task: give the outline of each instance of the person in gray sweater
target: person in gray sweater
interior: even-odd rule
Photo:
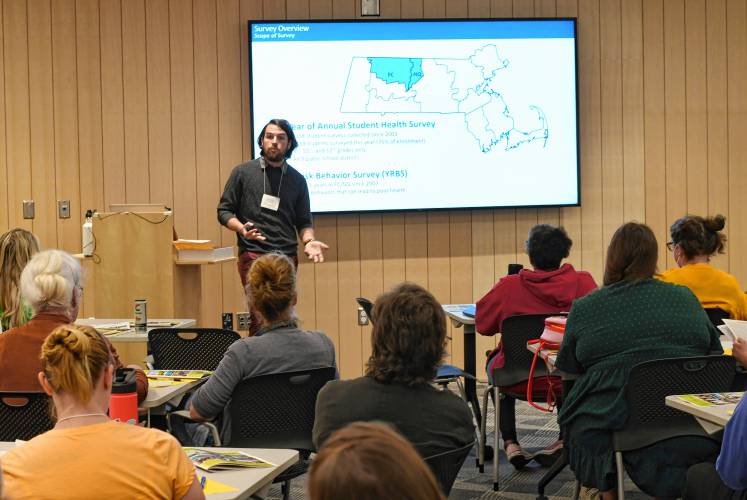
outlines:
[[[469,444],[475,437],[472,415],[464,401],[449,391],[441,391],[431,384],[445,354],[446,340],[446,319],[441,306],[427,290],[413,283],[402,283],[378,298],[373,310],[372,354],[368,361],[365,376],[352,380],[330,382],[323,387],[317,398],[313,440],[318,450],[332,433],[350,423],[358,421],[382,421],[391,425],[413,444],[423,458]]]
[[[293,309],[297,299],[296,286],[296,272],[293,264],[287,256],[276,253],[262,255],[249,270],[246,292],[260,316],[261,328],[254,336],[241,339],[231,345],[213,374],[204,385],[197,390],[190,401],[189,408],[191,418],[198,421],[210,420],[222,413],[221,439],[224,445],[230,444],[230,426],[228,406],[234,389],[238,383],[247,378],[261,375],[336,366],[334,344],[324,333],[299,330]]]

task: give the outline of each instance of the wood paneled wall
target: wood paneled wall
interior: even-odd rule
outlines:
[[[425,285],[444,303],[471,302],[481,296],[513,261],[529,264],[522,250],[528,228],[539,222],[565,225],[575,243],[570,261],[601,280],[606,243],[617,226],[630,219],[651,224],[661,244],[667,240],[667,225],[686,212],[727,215],[728,253],[714,261],[747,284],[747,221],[739,201],[747,190],[747,0],[381,0],[382,18],[578,17],[582,203],[581,208],[459,211],[321,216],[316,219],[318,236],[332,246],[323,265],[301,264],[299,311],[306,327],[324,330],[336,343],[343,377],[357,376],[369,353],[370,327],[356,327],[355,296],[372,297],[405,278]],[[104,209],[111,203],[163,202],[172,208],[180,237],[209,239],[230,245],[235,236],[218,225],[214,209],[230,169],[250,155],[246,19],[357,18],[361,9],[359,0],[0,0],[0,230],[20,225],[36,232],[45,246],[80,252],[81,217],[86,208]],[[240,284],[233,265],[207,268],[202,302],[218,325],[220,312],[243,310]],[[452,361],[459,365],[463,352],[460,330],[453,330],[450,348]],[[57,199],[70,199],[74,216],[68,220],[56,218]],[[23,199],[36,200],[36,220],[22,220]],[[480,339],[477,356],[494,344],[492,339]],[[671,257],[662,252],[660,268],[672,265]]]

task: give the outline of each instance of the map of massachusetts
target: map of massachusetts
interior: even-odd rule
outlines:
[[[373,57],[356,57],[352,59],[341,105],[341,113],[407,114],[424,113],[449,114],[463,114],[467,131],[473,135],[483,153],[487,153],[497,146],[507,151],[530,142],[539,141],[544,148],[549,134],[547,120],[543,111],[538,106],[529,106],[536,118],[533,123],[517,124],[499,87],[497,77],[501,71],[508,71],[509,61],[499,57],[497,46],[491,44],[481,47],[466,59],[442,58]]]

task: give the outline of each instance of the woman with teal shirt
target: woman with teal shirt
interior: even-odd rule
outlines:
[[[39,251],[40,247],[38,240],[34,234],[24,229],[16,228],[0,235],[0,331],[4,331],[10,328],[23,325],[31,319],[33,313],[30,307],[22,300],[18,286],[21,273],[31,257]]]
[[[614,233],[608,249],[603,288],[574,302],[568,320],[556,367],[564,372],[579,375],[565,400],[557,421],[564,427],[571,468],[583,486],[600,489],[603,499],[616,499],[616,473],[611,433],[625,424],[628,412],[623,390],[631,368],[636,364],[653,359],[696,356],[722,352],[718,332],[708,319],[698,300],[688,288],[654,280],[658,249],[655,235],[645,224],[627,223]],[[718,453],[718,446],[708,439],[682,436],[625,455],[625,467],[630,477],[645,493],[659,497],[679,497],[688,466],[704,461]]]

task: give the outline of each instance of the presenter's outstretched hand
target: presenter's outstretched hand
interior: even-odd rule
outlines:
[[[261,234],[258,229],[255,228],[253,222],[246,222],[238,231],[240,235],[247,239],[254,240],[258,240],[263,241],[267,238]]]
[[[312,240],[307,243],[304,247],[304,253],[308,256],[309,260],[312,260],[316,263],[320,263],[324,261],[323,250],[329,249],[329,246],[322,242],[317,240]]]

